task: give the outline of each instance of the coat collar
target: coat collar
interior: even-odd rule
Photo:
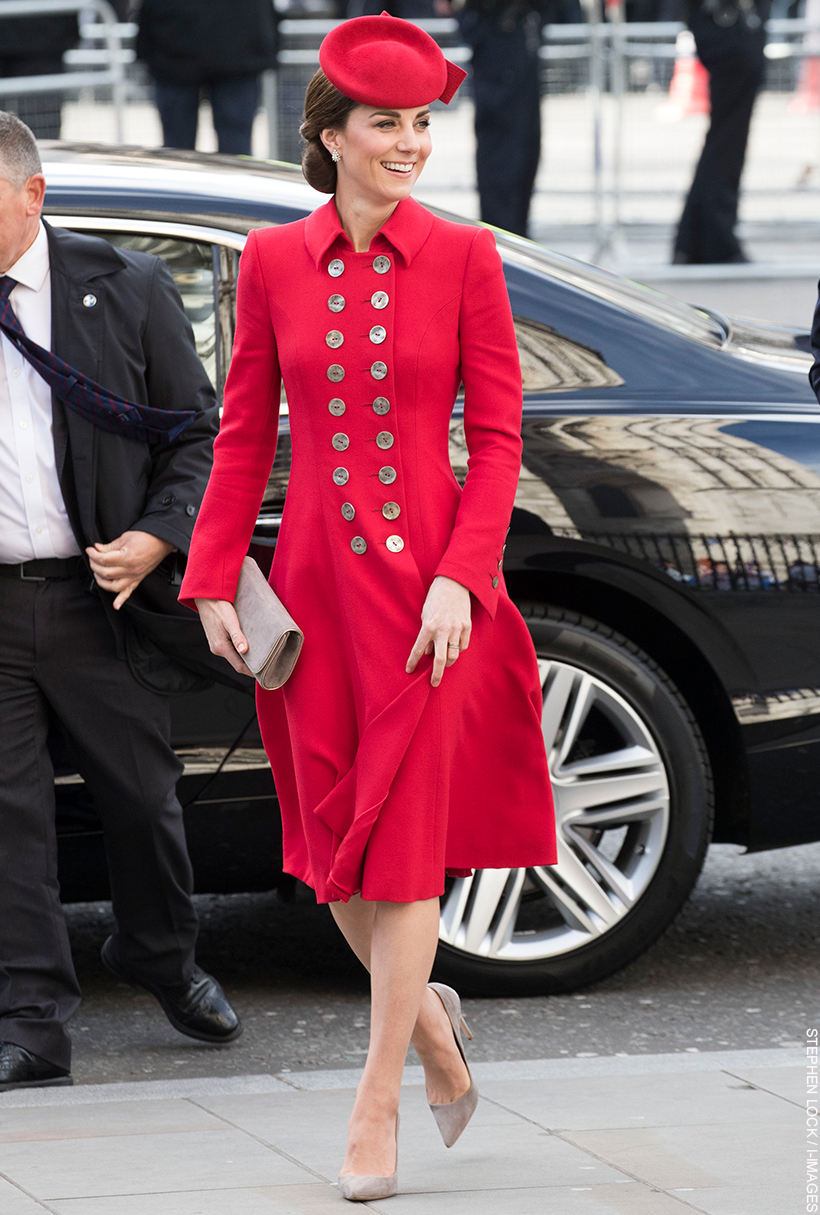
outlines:
[[[426,241],[433,223],[433,215],[411,197],[399,203],[374,240],[384,238],[403,258],[405,266],[409,266]],[[308,250],[319,270],[323,258],[334,243],[340,239],[349,246],[349,241],[342,228],[335,205],[335,198],[331,198],[326,204],[310,214],[306,220],[305,239]]]
[[[121,270],[125,268],[126,262],[115,248],[102,239],[72,232],[64,229],[52,227],[47,221],[43,221],[48,241],[49,258],[52,272],[62,273],[70,279],[83,282]]]

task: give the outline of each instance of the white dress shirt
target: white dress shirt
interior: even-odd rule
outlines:
[[[14,564],[40,558],[67,558],[81,553],[69,522],[57,474],[52,431],[52,390],[5,336],[0,332],[0,564]],[[6,273],[19,284],[11,292],[10,303],[26,336],[48,350],[51,346],[51,286],[47,233],[42,223],[33,244]]]

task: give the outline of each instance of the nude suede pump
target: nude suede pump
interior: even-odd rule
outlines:
[[[398,1168],[398,1149],[399,1115],[396,1115],[396,1170],[390,1177],[383,1177],[367,1175],[339,1175],[337,1184],[343,1198],[349,1201],[365,1202],[388,1198],[396,1195],[398,1188],[397,1172]]]
[[[438,983],[427,984],[439,996],[450,1021],[457,1046],[467,1069],[471,1087],[462,1096],[449,1103],[436,1104],[428,1102],[441,1134],[446,1147],[452,1147],[465,1129],[477,1107],[479,1094],[467,1064],[461,1036],[462,1029],[470,1040],[473,1036],[461,1012],[461,1002],[458,995],[451,987]]]

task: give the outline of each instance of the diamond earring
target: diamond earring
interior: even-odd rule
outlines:
[[[338,163],[341,159],[341,155],[337,149],[333,149],[331,153],[331,158],[334,163]]]

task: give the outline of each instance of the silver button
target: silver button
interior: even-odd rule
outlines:
[[[379,255],[374,260],[372,264],[376,273],[381,274],[387,273],[391,267],[391,262],[389,257],[383,255]]]
[[[396,470],[390,466],[384,466],[379,471],[378,475],[380,481],[384,484],[391,484],[396,480],[397,476]]]
[[[372,364],[370,371],[373,378],[377,380],[381,380],[385,378],[388,372],[387,366],[384,362],[378,361]]]
[[[389,302],[389,297],[387,293],[382,291],[376,291],[371,297],[371,305],[378,310],[385,308]]]
[[[367,549],[367,544],[364,538],[357,536],[351,540],[350,545],[353,552],[360,555],[365,553]]]
[[[339,330],[330,330],[326,336],[326,344],[333,349],[339,348],[344,343],[344,336]]]
[[[369,335],[370,341],[376,344],[381,344],[385,339],[387,335],[386,330],[383,326],[375,326],[370,329]]]
[[[355,509],[351,503],[346,502],[341,505],[341,512],[344,519],[350,521],[354,520],[355,514]]]
[[[345,402],[339,398],[333,398],[329,403],[328,408],[330,413],[335,416],[340,416],[344,414],[346,409]]]
[[[392,447],[394,443],[394,437],[391,432],[383,431],[378,434],[376,438],[377,446],[381,449],[386,450]]]
[[[97,302],[97,297],[93,293],[89,293],[84,296],[82,301],[83,305],[87,308],[91,308],[95,306]]]
[[[386,543],[388,550],[395,553],[401,552],[404,547],[404,540],[399,536],[393,535],[387,538]]]
[[[343,274],[345,268],[343,260],[337,258],[331,261],[328,266],[328,272],[331,277],[337,278]]]
[[[339,365],[335,364],[329,367],[327,371],[327,378],[333,382],[339,382],[344,379],[345,373],[344,368]]]
[[[336,484],[341,486],[347,483],[349,479],[349,473],[347,469],[342,467],[334,469],[333,475],[333,479]]]
[[[332,438],[332,445],[335,450],[342,451],[347,450],[350,444],[350,438],[345,434],[340,432],[335,434]]]
[[[499,573],[502,569],[502,564],[503,564],[501,560],[499,560],[497,567],[499,571]]]
[[[391,501],[385,504],[382,508],[382,513],[385,518],[392,521],[399,517],[400,513],[400,506],[396,503]]]
[[[338,294],[332,294],[328,300],[328,308],[335,313],[341,312],[344,308],[346,302],[343,296]]]
[[[390,410],[390,403],[387,398],[380,396],[373,401],[372,406],[375,413],[380,416],[386,415]]]
[[[499,584],[499,579],[496,575],[492,580],[492,584],[493,590],[497,588]]]

